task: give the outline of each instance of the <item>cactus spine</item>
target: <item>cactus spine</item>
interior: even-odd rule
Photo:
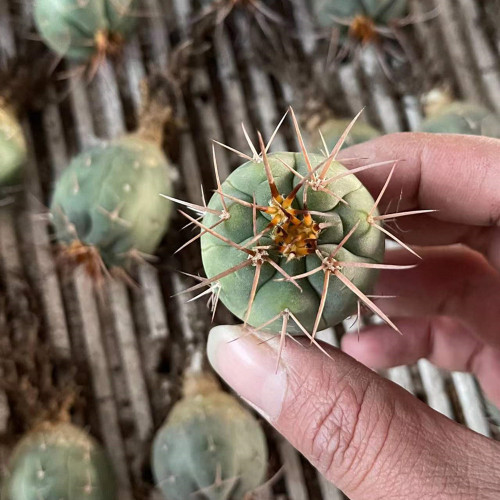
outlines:
[[[349,125],[351,120],[331,118],[321,123],[318,127],[308,127],[310,140],[309,141],[310,147],[313,152],[320,152],[331,151],[338,142]],[[380,131],[365,122],[357,121],[352,128],[343,145],[343,148],[371,140],[381,135]],[[318,128],[320,133],[316,130],[311,129]]]

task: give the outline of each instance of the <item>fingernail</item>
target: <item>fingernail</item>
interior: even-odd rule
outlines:
[[[287,388],[287,373],[280,364],[276,370],[278,351],[274,341],[270,343],[261,338],[254,333],[250,334],[240,326],[217,326],[211,330],[208,340],[207,350],[209,361],[214,369],[239,395],[250,403],[262,416],[271,421],[275,420],[279,417]]]

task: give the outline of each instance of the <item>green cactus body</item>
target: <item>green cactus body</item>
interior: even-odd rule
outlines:
[[[264,481],[267,467],[267,447],[264,434],[257,420],[232,396],[222,391],[214,380],[204,375],[187,381],[189,388],[182,399],[174,406],[165,423],[158,431],[155,437],[152,452],[152,466],[155,479],[166,500],[186,500],[190,498],[205,498],[211,500],[242,500],[247,493],[255,489]]]
[[[44,424],[24,437],[14,450],[10,463],[8,476],[2,490],[2,500],[112,500],[117,499],[113,471],[105,453],[97,443],[83,431],[71,424],[61,423],[59,424]]]
[[[329,119],[324,122],[318,127],[321,132],[321,135],[316,131],[312,133],[310,143],[312,151],[317,152],[324,150],[324,145],[321,136],[322,135],[329,152],[333,149],[350,123],[350,120],[336,119]],[[345,141],[343,147],[347,147],[373,139],[382,135],[379,131],[370,125],[360,121],[356,121]]]
[[[14,184],[20,181],[22,170],[27,158],[27,146],[21,126],[13,113],[6,108],[0,106],[0,188]]]
[[[51,204],[51,212],[58,240],[69,247],[80,245],[96,249],[107,267],[127,267],[132,257],[144,254],[153,254],[167,228],[172,205],[161,198],[160,194],[171,194],[171,184],[168,161],[163,153],[155,143],[133,134],[109,142],[82,153],[73,160],[57,182]]]
[[[404,17],[408,12],[408,0],[314,0],[312,3],[315,17],[318,24],[322,27],[328,28],[335,25],[334,17],[349,20],[365,18],[370,20],[377,25],[386,25],[392,21]],[[347,33],[346,28],[342,32]]]
[[[421,131],[433,133],[445,133],[458,134],[479,135],[500,138],[500,117],[482,106],[460,101],[455,101],[440,107],[428,115],[421,126]]]
[[[295,211],[303,209],[303,186],[297,191],[290,210],[272,193],[263,162],[249,161],[234,171],[221,186],[224,193],[242,200],[247,206],[228,198],[226,202],[230,217],[222,222],[215,213],[206,213],[203,222],[205,227],[220,223],[213,228],[216,233],[238,245],[248,245],[248,251],[259,246],[267,247],[265,251],[252,250],[253,256],[209,233],[204,234],[201,239],[203,265],[208,278],[212,278],[232,268],[237,268],[219,280],[221,300],[232,313],[257,328],[268,322],[267,329],[280,332],[281,321],[272,319],[284,311],[291,312],[308,332],[338,324],[356,310],[357,296],[341,279],[346,278],[362,292],[369,293],[377,278],[378,270],[368,266],[381,263],[384,255],[384,236],[369,217],[375,201],[360,181],[338,162],[333,161],[322,177],[326,181],[339,177],[331,182],[325,182],[322,189],[314,188],[307,182],[307,213]],[[278,193],[286,197],[301,181],[301,176],[308,176],[308,169],[302,153],[272,153],[267,157]],[[297,281],[300,289],[291,281],[276,281],[284,277],[269,261],[276,263],[293,278],[327,264],[331,272],[342,269],[340,278],[330,273],[328,285],[325,292],[325,272],[317,272]],[[255,218],[257,235],[272,223],[274,227],[252,244],[254,215],[251,206],[254,194],[258,207]],[[223,210],[221,197],[217,193],[210,199],[209,208],[214,212]],[[309,154],[312,169],[325,164],[325,157]],[[328,295],[318,323],[313,329],[324,293]],[[252,294],[257,266],[261,271],[253,299]],[[298,326],[290,322],[287,329],[291,333],[300,333]],[[320,259],[318,255],[326,258],[336,250],[335,262]],[[355,230],[343,245],[339,245],[351,230]],[[319,182],[317,177],[309,177],[312,184]],[[337,261],[346,265],[335,268]],[[258,262],[258,257],[263,255],[264,261]],[[327,223],[328,227],[321,228],[321,223]],[[369,263],[365,267],[356,263]]]
[[[76,60],[87,60],[99,53],[112,51],[131,35],[136,25],[136,12],[138,8],[138,0],[67,0],[36,0],[34,10],[35,20],[38,30],[46,42],[54,51],[63,56]]]

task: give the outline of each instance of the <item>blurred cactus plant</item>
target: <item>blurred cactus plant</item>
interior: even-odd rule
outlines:
[[[453,100],[451,93],[448,89],[435,89],[425,95],[423,101],[425,114],[426,118],[420,127],[422,131],[433,133],[445,133],[475,135],[479,135],[500,138],[500,116],[482,106],[468,102]]]
[[[2,500],[112,500],[117,499],[114,476],[111,466],[105,453],[96,441],[78,427],[68,423],[51,423],[45,422],[29,433],[18,443],[11,457],[5,482],[2,489]]]
[[[172,167],[161,149],[164,123],[173,120],[174,108],[164,102],[165,96],[150,95],[144,99],[144,108],[137,132],[110,141],[79,154],[62,174],[56,184],[50,208],[57,239],[63,250],[63,255],[73,262],[86,264],[90,274],[99,277],[106,269],[119,268],[128,269],[134,261],[150,257],[155,251],[168,226],[171,209],[160,197],[160,193],[171,193]],[[163,92],[157,88],[152,93]]]
[[[183,398],[174,406],[165,423],[158,431],[154,440],[152,455],[152,466],[156,483],[163,493],[166,500],[184,500],[197,497],[213,500],[241,500],[264,481],[267,468],[267,447],[265,437],[258,421],[232,396],[222,390],[213,376],[208,374],[190,374],[185,377]]]
[[[40,34],[49,47],[63,57],[79,61],[87,61],[93,58],[100,60],[107,54],[115,53],[127,38],[129,38],[135,29],[139,2],[134,0],[35,0],[34,9],[35,21]]]
[[[371,41],[376,34],[377,30],[397,20],[402,18],[408,14],[408,0],[314,0],[312,3],[313,10],[317,23],[323,27],[330,27],[336,23],[340,23],[344,28],[342,33],[348,33],[364,42]]]

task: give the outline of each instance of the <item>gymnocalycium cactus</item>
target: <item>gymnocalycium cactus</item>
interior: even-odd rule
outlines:
[[[34,7],[35,22],[40,33],[47,44],[60,55],[74,60],[85,61],[94,57],[99,60],[107,54],[116,52],[122,44],[133,32],[136,24],[138,0],[64,0],[36,0]]]
[[[207,278],[185,291],[190,292],[209,286],[200,296],[213,291],[229,310],[251,327],[278,332],[284,337],[286,333],[304,333],[313,340],[317,330],[335,325],[353,313],[361,301],[397,330],[389,318],[374,304],[369,295],[380,269],[403,269],[409,266],[383,265],[384,237],[389,236],[413,253],[416,253],[382,226],[384,220],[431,211],[427,210],[380,215],[377,209],[397,164],[392,160],[348,170],[335,158],[355,121],[351,123],[327,158],[309,154],[304,145],[293,110],[292,116],[302,151],[268,154],[260,134],[260,155],[252,145],[253,158],[241,153],[248,161],[233,172],[224,183],[220,183],[216,167],[217,190],[206,207],[186,202],[180,202],[204,217],[202,222],[181,211],[200,230],[203,263]],[[363,170],[393,163],[385,186],[375,201],[354,174]]]
[[[267,467],[267,447],[264,434],[257,420],[231,395],[221,390],[214,377],[207,374],[187,375],[184,384],[184,397],[174,406],[165,423],[158,431],[155,437],[152,452],[152,467],[156,483],[167,500],[184,500],[198,496],[212,500],[241,500],[264,481]]]
[[[133,261],[149,256],[154,253],[168,226],[171,209],[158,194],[171,192],[171,167],[161,148],[164,122],[172,119],[173,107],[153,98],[144,98],[144,108],[138,131],[95,147],[78,155],[63,173],[56,184],[50,208],[57,238],[64,250],[63,254],[75,262],[87,264],[90,273],[99,277],[103,268],[128,268]]]
[[[387,27],[390,23],[399,20],[408,14],[408,0],[314,0],[312,3],[314,15],[318,25],[325,28],[329,28],[336,23],[343,27],[342,33],[359,40],[364,43],[370,42],[380,34],[386,34]]]
[[[14,113],[6,106],[0,105],[0,188],[14,184],[20,181],[21,174],[27,158],[27,146],[22,128]]]
[[[2,489],[2,500],[113,500],[117,498],[113,471],[106,455],[98,443],[82,430],[70,423],[60,423],[54,424],[45,422],[25,436],[17,445],[10,460],[8,475]]]
[[[312,134],[309,143],[312,151],[317,152],[326,150],[331,151],[338,142],[349,125],[350,120],[332,118],[327,120],[319,125],[320,134],[316,132]],[[347,147],[367,141],[380,136],[381,132],[365,122],[357,121],[352,128],[342,147]]]
[[[440,133],[445,133],[477,135],[500,138],[500,116],[482,106],[467,102],[454,100],[448,90],[434,89],[425,96],[424,101],[424,105],[426,118],[420,128],[423,132]]]

